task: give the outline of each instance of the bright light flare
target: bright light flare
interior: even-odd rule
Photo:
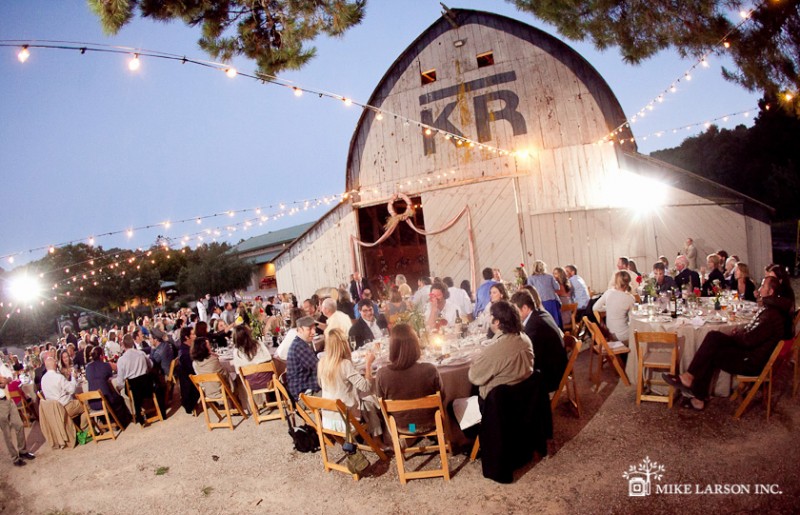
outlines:
[[[232,67],[230,68],[229,68],[225,71],[226,75],[230,78],[234,78],[238,75],[238,71],[234,68]]]
[[[29,51],[27,46],[23,46],[17,55],[18,59],[21,63],[25,63],[28,59],[30,56],[30,51]]]
[[[14,277],[8,283],[7,289],[10,296],[19,302],[26,303],[30,302],[38,297],[42,289],[38,280],[34,277],[25,274]]]
[[[128,62],[128,67],[130,71],[136,71],[140,69],[141,63],[138,54],[134,54],[133,58]]]

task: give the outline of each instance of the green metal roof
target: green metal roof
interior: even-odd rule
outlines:
[[[243,261],[249,264],[254,265],[259,265],[267,263],[272,261],[283,249],[279,249],[266,253],[248,257],[243,259]]]
[[[262,248],[267,248],[293,241],[317,222],[310,222],[270,232],[262,235],[253,237],[246,240],[233,247],[230,252],[238,254],[255,251]],[[256,259],[261,259],[261,256],[257,256]],[[253,257],[247,258],[252,259]]]

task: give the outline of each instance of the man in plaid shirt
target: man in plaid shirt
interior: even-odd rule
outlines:
[[[311,393],[321,391],[317,379],[317,371],[318,359],[310,344],[315,333],[315,320],[309,316],[303,316],[296,321],[297,335],[288,351],[286,373],[288,390],[293,399],[297,400],[301,393]]]

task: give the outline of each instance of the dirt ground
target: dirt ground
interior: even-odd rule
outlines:
[[[323,471],[320,455],[294,452],[285,424],[278,420],[257,425],[249,418],[232,430],[225,429],[207,430],[203,419],[172,410],[169,419],[146,428],[132,426],[117,439],[54,452],[45,444],[37,425],[27,432],[29,445],[38,457],[23,468],[12,467],[7,460],[0,460],[0,513],[101,513],[105,514],[182,513],[462,513],[544,512],[549,513],[660,513],[741,512],[778,513],[796,512],[800,503],[800,449],[797,444],[800,398],[790,398],[791,367],[779,369],[773,396],[774,410],[768,423],[759,397],[740,421],[733,420],[734,400],[714,399],[703,413],[657,403],[635,404],[635,389],[619,384],[611,368],[604,369],[599,393],[592,391],[588,376],[588,352],[583,352],[576,365],[584,414],[580,420],[565,402],[554,411],[554,434],[550,455],[520,471],[513,485],[501,485],[482,478],[480,461],[470,462],[465,454],[450,456],[451,482],[436,479],[414,480],[404,487],[399,483],[395,461],[384,463],[368,452],[372,465],[358,483],[342,473]],[[647,497],[630,497],[623,473],[646,458],[663,465],[662,479],[653,481],[653,492]],[[656,492],[656,485],[699,485],[748,485],[751,494],[668,494]],[[767,491],[782,493],[755,494],[755,484],[773,485]],[[415,458],[413,466],[421,466],[426,458]]]

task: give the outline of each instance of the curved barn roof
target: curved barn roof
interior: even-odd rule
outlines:
[[[559,39],[541,30],[514,19],[488,12],[453,8],[437,20],[408,46],[392,64],[379,82],[368,101],[368,105],[380,108],[389,95],[394,91],[397,82],[404,71],[414,64],[415,60],[424,50],[441,36],[449,31],[472,25],[482,26],[501,31],[527,42],[558,60],[572,71],[582,82],[594,97],[602,100],[599,104],[609,132],[625,122],[626,118],[620,105],[611,89],[596,69],[577,52]],[[365,140],[371,129],[374,113],[366,108],[362,113],[350,142],[347,163],[346,190],[350,191],[359,187],[358,174],[364,145],[359,145],[359,141]],[[415,120],[419,113],[397,113]]]

